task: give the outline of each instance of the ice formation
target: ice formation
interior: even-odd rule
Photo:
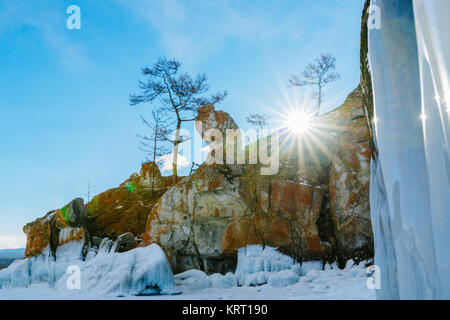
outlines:
[[[238,262],[236,272],[237,283],[241,286],[255,286],[262,285],[267,283],[272,286],[277,287],[287,286],[295,283],[299,281],[300,276],[304,276],[308,272],[313,269],[322,269],[322,262],[316,261],[304,262],[301,266],[292,258],[279,252],[276,248],[266,246],[265,248],[259,245],[251,245],[238,249]]]
[[[365,262],[356,266],[352,260],[348,261],[344,270],[339,269],[337,264],[326,264],[324,267],[322,261],[311,261],[300,264],[296,263],[289,257],[282,254],[274,248],[253,245],[239,249],[238,257],[238,268],[235,274],[229,272],[225,275],[217,274],[209,275],[199,270],[191,270],[175,275],[176,284],[185,297],[189,297],[205,299],[212,299],[220,297],[228,299],[250,298],[281,299],[288,297],[296,297],[297,293],[302,295],[297,298],[306,299],[311,299],[315,297],[335,299],[342,299],[359,297],[363,299],[374,297],[374,293],[366,287],[367,277]]]
[[[111,252],[107,254],[101,252],[86,261],[80,259],[83,245],[76,241],[72,241],[58,248],[55,260],[51,255],[48,247],[40,256],[15,261],[9,268],[0,271],[0,286],[7,287],[27,287],[33,284],[45,283],[59,291],[72,290],[67,284],[73,274],[66,272],[72,267],[79,268],[81,279],[81,291],[100,295],[123,294],[143,295],[150,294],[176,294],[180,292],[176,287],[170,265],[162,249],[155,244],[142,248],[138,248],[122,253]]]
[[[185,297],[205,299],[212,299],[223,297],[230,299],[245,298],[279,299],[298,295],[300,299],[317,297],[326,299],[331,298],[362,297],[370,300],[374,295],[365,286],[367,276],[364,265],[354,266],[352,261],[348,262],[345,270],[340,270],[336,264],[323,266],[322,262],[318,261],[305,262],[300,265],[291,258],[279,252],[276,248],[253,245],[239,249],[238,260],[238,268],[235,273],[209,275],[199,270],[190,270],[174,276],[163,250],[155,244],[121,253],[112,251],[113,242],[104,240],[100,250],[92,248],[88,251],[84,262],[80,259],[82,247],[78,241],[72,241],[65,244],[56,251],[56,260],[49,247],[39,256],[16,261],[7,269],[0,271],[0,299],[4,296],[8,297],[48,299],[90,299],[94,298],[113,299],[134,296],[162,294],[184,294],[177,299]],[[70,290],[72,276],[79,267],[80,277],[80,290]]]
[[[230,272],[225,275],[219,274],[214,274],[209,276],[202,271],[193,269],[179,274],[175,275],[175,281],[177,286],[182,292],[191,291],[196,291],[205,289],[209,288],[224,289],[238,286],[236,278],[234,274]]]
[[[375,263],[381,268],[381,287],[376,296],[385,299],[450,299],[450,253],[448,249],[450,221],[450,169],[449,146],[450,132],[449,128],[450,78],[450,23],[447,16],[450,11],[450,2],[446,0],[375,0],[371,3],[379,8],[381,28],[372,28],[369,32],[369,52],[373,83],[375,110],[375,131],[378,156],[371,166],[371,213],[375,244]]]
[[[301,265],[296,263],[292,258],[281,253],[276,248],[268,247],[263,248],[259,245],[252,245],[238,249],[238,259],[237,268],[235,274],[230,272],[225,275],[219,274],[208,275],[202,271],[198,270],[191,270],[175,275],[175,280],[178,288],[183,292],[200,290],[209,288],[220,289],[225,289],[240,286],[256,286],[268,284],[274,287],[284,287],[298,282],[301,275],[316,267],[322,269],[321,262],[316,263],[314,262],[305,264],[305,270]]]

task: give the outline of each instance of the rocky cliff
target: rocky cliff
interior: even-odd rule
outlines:
[[[158,243],[165,251],[175,272],[179,272],[194,268],[209,272],[225,272],[235,268],[237,249],[254,243],[274,247],[300,261],[315,260],[336,261],[343,267],[347,259],[365,259],[373,256],[373,250],[369,211],[369,169],[370,155],[367,129],[362,106],[363,99],[359,88],[352,92],[342,106],[316,120],[312,131],[301,137],[285,133],[281,135],[280,166],[276,175],[260,175],[260,165],[245,165],[203,164],[189,176],[182,178],[173,186],[171,177],[163,177],[155,163],[144,163],[139,174],[134,174],[117,188],[109,190],[96,196],[86,205],[82,199],[76,199],[61,209],[53,211],[23,228],[28,238],[26,256],[36,256],[48,247],[54,254],[60,245],[72,241],[84,241],[86,254],[91,249],[97,250],[108,242],[108,250],[125,251],[135,247]],[[226,129],[236,129],[237,125],[227,113],[207,106],[200,108],[197,120],[202,122],[202,129],[216,129],[226,135]]]
[[[342,267],[348,258],[365,259],[373,255],[372,236],[369,211],[369,174],[370,152],[360,90],[356,89],[342,106],[318,119],[309,141],[296,141],[297,137],[285,136],[281,141],[280,169],[276,175],[268,176],[260,175],[259,165],[203,165],[192,175],[183,179],[161,197],[149,216],[143,244],[157,243],[165,248],[173,267],[177,271],[195,268],[211,272],[223,272],[233,268],[238,248],[251,244],[261,244],[276,247],[300,261],[313,260],[338,261]],[[225,132],[227,124],[236,125],[228,114],[216,111],[210,107],[200,109],[198,120],[202,120],[203,126]]]
[[[76,199],[60,209],[52,211],[24,227],[27,238],[26,256],[37,256],[47,249],[54,257],[59,246],[72,241],[84,243],[83,255],[87,255],[91,250],[126,251],[132,248],[157,243],[165,250],[175,271],[182,271],[192,268],[201,269],[209,273],[227,271],[235,268],[237,249],[250,244],[260,244],[275,247],[300,261],[310,260],[335,261],[342,267],[347,259],[365,259],[373,256],[373,241],[369,205],[369,169],[370,157],[376,158],[376,149],[372,137],[373,103],[371,80],[367,56],[367,11],[370,1],[366,0],[361,24],[361,85],[350,94],[343,105],[317,119],[311,132],[300,138],[285,133],[281,135],[280,166],[276,175],[261,176],[259,165],[241,165],[203,164],[188,177],[179,178],[174,186],[172,177],[163,177],[155,163],[144,163],[139,174],[135,173],[118,187],[99,194],[86,204],[80,199]],[[199,110],[197,120],[203,125],[196,130],[216,129],[224,135],[227,129],[236,129],[237,125],[227,113],[206,105]]]

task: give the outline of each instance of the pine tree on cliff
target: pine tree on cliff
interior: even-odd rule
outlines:
[[[175,117],[175,138],[169,141],[173,144],[173,178],[174,184],[177,180],[178,145],[186,140],[185,137],[180,136],[180,130],[183,122],[193,121],[198,108],[204,105],[214,105],[222,101],[226,97],[227,92],[219,92],[211,96],[205,96],[209,89],[207,82],[207,78],[205,74],[197,74],[194,79],[188,73],[178,74],[181,64],[174,59],[161,58],[151,67],[146,67],[142,68],[142,72],[146,79],[145,81],[139,81],[139,86],[142,91],[142,94],[131,94],[129,99],[131,107],[144,102],[149,102],[153,104],[159,103],[160,111],[170,113]]]
[[[339,80],[340,76],[336,71],[336,59],[330,54],[322,54],[311,63],[308,64],[300,75],[291,75],[289,81],[291,86],[310,86],[314,87],[314,91],[312,93],[312,98],[317,100],[316,117],[318,117],[323,100],[323,88],[328,85]]]

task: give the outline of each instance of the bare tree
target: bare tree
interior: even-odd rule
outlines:
[[[160,108],[152,110],[152,122],[147,121],[144,117],[140,116],[144,124],[149,128],[151,133],[150,136],[138,136],[141,140],[140,149],[149,155],[147,159],[157,163],[157,157],[163,156],[169,152],[169,149],[165,147],[164,142],[170,142],[169,135],[170,137],[170,127],[172,124],[166,112]],[[151,180],[152,182],[151,189],[154,190],[154,180],[155,178],[153,170],[152,172]]]
[[[263,114],[255,113],[256,114],[252,114],[246,118],[246,120],[249,124],[259,127],[262,131],[268,124],[269,117],[267,115]]]
[[[292,75],[289,81],[292,86],[311,86],[315,88],[312,94],[312,98],[317,100],[316,118],[318,116],[323,100],[323,88],[329,84],[337,81],[340,79],[340,75],[336,71],[336,59],[330,54],[322,54],[311,63],[309,63],[301,74],[302,75]]]
[[[150,136],[138,136],[141,140],[139,149],[149,155],[146,159],[156,163],[157,159],[156,158],[168,153],[169,151],[162,143],[170,141],[170,126],[173,124],[165,111],[160,108],[152,110],[152,122],[147,121],[144,117],[140,116],[144,124],[149,128],[151,133]]]
[[[130,94],[130,105],[133,106],[143,102],[147,102],[154,103],[159,102],[163,111],[174,113],[176,120],[175,137],[173,141],[173,174],[174,184],[177,180],[178,145],[186,140],[180,136],[181,123],[194,120],[197,109],[201,106],[209,104],[214,105],[225,98],[227,92],[220,92],[209,97],[204,95],[210,90],[207,82],[207,78],[205,74],[199,74],[194,78],[187,74],[177,74],[181,65],[178,61],[172,59],[160,58],[152,67],[144,67],[142,70],[143,75],[147,77],[147,81],[139,81],[139,86],[142,91],[142,94]]]
[[[87,192],[85,195],[87,199],[86,206],[86,212],[89,212],[89,204],[91,200],[92,192],[92,186],[90,182],[90,179],[88,179]]]

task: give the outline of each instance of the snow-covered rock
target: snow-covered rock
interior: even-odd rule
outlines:
[[[49,249],[44,250],[43,254],[36,257],[16,261],[8,268],[0,271],[0,286],[5,287],[27,287],[33,284],[44,283],[58,291],[66,291],[70,290],[68,283],[73,275],[67,271],[71,269],[79,270],[80,280],[80,290],[88,294],[96,293],[100,295],[123,294],[144,295],[157,293],[162,294],[176,294],[180,292],[176,287],[172,271],[164,252],[159,246],[155,244],[142,248],[138,248],[122,253],[108,253],[100,254],[87,261],[81,261],[80,256],[82,247],[76,242],[70,242],[59,248],[55,261],[52,256]]]

